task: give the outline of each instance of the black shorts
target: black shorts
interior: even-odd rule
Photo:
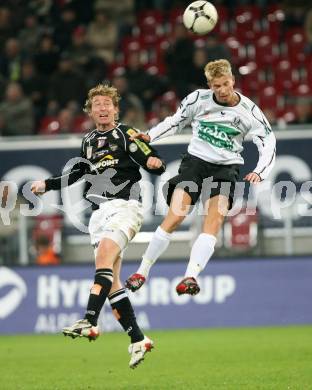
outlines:
[[[210,163],[187,153],[182,160],[179,168],[178,175],[173,177],[164,185],[163,189],[164,195],[168,205],[170,204],[173,193],[176,188],[181,188],[191,196],[193,206],[197,201],[201,195],[203,203],[208,199],[220,194],[229,197],[229,210],[232,207],[235,187],[239,174],[239,164],[221,165]]]

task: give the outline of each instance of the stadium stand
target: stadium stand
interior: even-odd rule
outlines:
[[[32,61],[37,77],[45,82],[32,91],[30,97],[35,108],[40,93],[40,109],[33,113],[35,127],[33,132],[40,134],[55,134],[59,131],[53,119],[63,109],[70,109],[75,118],[72,133],[84,132],[88,123],[80,115],[82,104],[81,97],[67,91],[66,98],[58,97],[53,80],[59,80],[60,74],[58,70],[64,59],[71,59],[71,68],[68,72],[67,82],[71,80],[75,89],[82,79],[82,95],[93,82],[107,81],[111,82],[115,75],[126,75],[126,68],[133,53],[138,55],[141,68],[150,75],[161,78],[163,88],[153,92],[153,102],[146,103],[146,97],[142,93],[137,96],[145,110],[145,121],[157,117],[157,112],[162,95],[173,90],[179,99],[194,86],[190,77],[179,81],[172,79],[168,57],[175,41],[174,33],[181,22],[184,6],[187,2],[157,2],[131,1],[127,2],[127,18],[123,21],[120,11],[113,9],[111,13],[111,24],[115,24],[114,30],[110,27],[111,40],[108,47],[102,46],[95,31],[101,28],[100,24],[109,11],[104,2],[59,1],[51,2],[45,7],[39,6],[36,1],[24,3],[16,17],[15,10],[16,1],[8,0],[1,3],[0,12],[0,22],[2,49],[0,65],[0,78],[5,85],[12,81],[25,85],[21,71],[23,64]],[[294,11],[286,2],[276,2],[269,4],[264,1],[255,4],[237,1],[229,6],[227,1],[216,1],[219,19],[213,34],[217,39],[217,48],[224,47],[236,67],[237,86],[241,92],[257,99],[264,108],[273,104],[274,115],[278,118],[295,117],[296,113],[293,102],[299,95],[311,99],[310,85],[312,84],[312,55],[309,31],[309,19],[300,21],[299,15],[309,15],[309,6],[298,8]],[[212,52],[206,37],[199,37],[189,34],[194,49],[199,47],[207,51],[209,60]],[[97,69],[96,74],[93,66],[96,61],[101,70]]]

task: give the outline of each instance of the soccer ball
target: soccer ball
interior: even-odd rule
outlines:
[[[206,34],[212,30],[215,26],[218,20],[218,14],[216,9],[214,5],[207,1],[195,1],[188,5],[188,6],[185,10],[183,16],[183,22],[186,28],[190,30],[196,34],[202,35]]]

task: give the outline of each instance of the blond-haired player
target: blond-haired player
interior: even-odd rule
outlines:
[[[169,180],[167,188],[167,202],[170,206],[167,215],[155,232],[147,249],[143,255],[143,259],[137,272],[129,277],[126,282],[126,287],[134,291],[143,285],[153,264],[169,245],[171,234],[183,221],[191,205],[195,205],[201,194],[204,210],[202,232],[197,238],[192,247],[189,261],[184,278],[176,287],[177,293],[194,295],[201,291],[196,279],[213,254],[217,236],[228,210],[232,207],[235,183],[238,179],[239,168],[244,162],[240,154],[243,150],[242,143],[247,133],[251,134],[259,152],[258,162],[254,170],[246,175],[244,179],[254,184],[258,183],[267,177],[274,164],[276,140],[269,123],[258,106],[248,98],[234,90],[235,79],[232,73],[231,65],[227,60],[221,59],[209,63],[204,67],[209,89],[198,89],[187,96],[182,102],[178,110],[173,116],[169,116],[146,134],[138,134],[134,136],[149,142],[152,142],[171,135],[188,126],[192,126],[192,137],[188,148],[188,152],[181,162],[178,175]],[[229,186],[223,185],[229,182]]]
[[[139,181],[142,177],[139,170],[141,166],[149,172],[160,175],[165,169],[164,163],[159,159],[155,150],[143,141],[129,139],[138,132],[130,126],[117,122],[119,97],[116,88],[100,84],[89,91],[85,109],[95,123],[95,129],[84,136],[81,147],[81,159],[68,174],[51,177],[43,181],[37,181],[32,184],[32,191],[37,194],[67,186],[81,179],[85,179],[87,183],[84,196],[92,205],[93,212],[89,222],[89,230],[92,244],[94,248],[96,269],[93,285],[91,289],[85,317],[72,325],[63,329],[64,335],[74,337],[84,337],[94,340],[99,336],[99,330],[97,324],[99,315],[107,297],[114,313],[123,328],[131,338],[129,353],[131,354],[130,367],[135,368],[144,358],[145,353],[151,350],[153,343],[148,337],[144,336],[137,323],[133,308],[120,280],[121,254],[131,240],[139,230],[143,220]]]

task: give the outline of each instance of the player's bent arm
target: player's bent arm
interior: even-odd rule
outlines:
[[[164,160],[160,159],[155,150],[154,149],[150,149],[149,156],[143,155],[137,152],[135,156],[131,156],[129,157],[148,172],[155,175],[160,175],[165,172],[166,168],[166,164],[165,164]]]
[[[275,162],[276,152],[276,139],[274,133],[270,132],[269,134],[264,137],[260,137],[256,136],[253,137],[253,141],[256,145],[259,153],[259,157],[257,165],[253,172],[257,174],[260,178],[262,180],[266,179],[269,175],[273,167]]]
[[[164,160],[160,159],[155,149],[142,139],[138,139],[135,135],[140,134],[137,130],[130,128],[124,133],[125,139],[125,149],[129,156],[135,163],[139,165],[151,174],[160,175],[165,172],[166,166]],[[130,142],[133,140],[135,142]]]
[[[249,132],[252,137],[253,142],[254,142],[258,149],[259,157],[257,165],[252,173],[258,174],[261,180],[266,179],[269,175],[273,167],[275,162],[276,148],[276,140],[275,136],[267,119],[261,109],[257,105],[253,104],[251,111],[251,117],[252,119],[251,128]]]

